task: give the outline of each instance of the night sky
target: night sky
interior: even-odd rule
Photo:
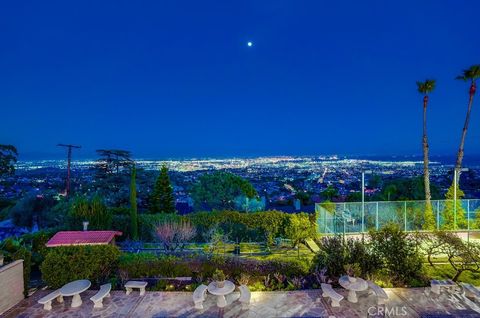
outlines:
[[[42,157],[64,155],[64,149],[55,147],[58,142],[83,145],[79,156],[92,156],[97,148],[118,148],[131,150],[136,157],[168,157],[349,154],[421,154],[422,97],[417,93],[415,82],[429,77],[437,80],[437,89],[431,96],[429,114],[430,149],[432,154],[455,155],[467,107],[468,84],[454,79],[465,67],[480,63],[479,1],[209,1],[3,1],[0,5],[0,143],[15,144],[23,156]],[[466,143],[466,156],[480,153],[480,96],[476,96]]]

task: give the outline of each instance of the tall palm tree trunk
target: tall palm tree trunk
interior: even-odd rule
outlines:
[[[453,181],[457,183],[460,176],[461,168],[464,155],[464,146],[467,132],[469,123],[473,100],[476,90],[476,83],[472,81],[472,83],[470,87],[469,96],[469,100],[467,112],[463,129],[459,148],[455,167],[457,179]]]
[[[427,122],[426,118],[427,116],[427,112],[428,96],[426,94],[423,101],[423,145],[424,167],[424,177],[425,199],[427,208],[431,206],[431,193],[430,189],[429,166],[429,148],[427,134]]]

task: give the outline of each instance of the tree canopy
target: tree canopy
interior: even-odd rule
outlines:
[[[166,165],[163,165],[160,171],[160,173],[157,179],[152,193],[150,199],[150,212],[155,213],[175,213],[175,201],[173,193],[173,190],[168,173],[168,169]]]
[[[0,144],[0,176],[5,175],[9,175],[13,174],[15,170],[15,166],[14,166],[17,161],[18,155],[17,149],[12,145],[4,145]]]
[[[235,199],[239,196],[244,196],[250,199],[257,197],[257,192],[250,182],[232,173],[221,171],[202,175],[192,189],[192,196],[196,210],[205,209],[235,209]]]
[[[98,160],[97,158],[96,167],[99,175],[103,176],[115,173],[119,173],[123,168],[128,168],[134,163],[131,159],[131,152],[126,150],[110,149],[97,149],[96,152],[100,158]]]
[[[467,69],[463,70],[461,74],[460,75],[456,77],[456,79],[466,81],[470,81],[474,82],[477,80],[476,79],[480,78],[480,65],[473,65]]]
[[[435,88],[436,81],[431,79],[427,79],[423,82],[418,81],[416,82],[417,86],[418,92],[422,94],[427,95],[432,92]]]

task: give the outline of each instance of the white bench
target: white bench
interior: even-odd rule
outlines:
[[[144,295],[145,293],[145,289],[148,283],[143,281],[128,281],[125,285],[126,291],[126,295],[129,295],[135,287],[136,288],[140,290],[140,296]]]
[[[480,301],[480,289],[470,284],[466,283],[460,283],[466,294],[466,296],[472,297]]]
[[[93,296],[89,299],[94,303],[94,308],[102,308],[103,306],[103,299],[110,296],[111,286],[111,284],[109,283],[100,286],[100,290]]]
[[[456,287],[456,283],[449,279],[447,280],[431,280],[431,291],[439,295],[440,293],[440,289],[443,288],[450,289]]]
[[[240,296],[239,300],[242,304],[242,309],[248,309],[250,303],[251,297],[251,293],[249,289],[246,285],[241,285],[239,288],[240,292]]]
[[[195,290],[193,294],[193,299],[195,306],[196,309],[203,309],[203,302],[205,301],[207,289],[207,286],[203,284],[200,284]]]
[[[340,301],[344,299],[344,296],[341,295],[334,290],[330,284],[321,283],[321,288],[323,293],[322,296],[325,297],[329,297],[331,300],[331,306],[334,307],[339,307],[340,305]]]
[[[379,305],[383,305],[388,298],[388,296],[384,289],[379,286],[373,282],[371,281],[367,281],[367,283],[372,292],[377,296],[377,304]]]
[[[52,309],[52,301],[56,298],[59,303],[63,303],[63,298],[59,290],[56,290],[38,300],[38,303],[44,305],[44,309],[49,311],[50,310]]]

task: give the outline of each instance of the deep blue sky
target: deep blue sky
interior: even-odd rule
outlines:
[[[429,112],[429,130],[432,154],[455,155],[466,110],[468,84],[453,79],[464,67],[480,63],[479,1],[126,1],[3,1],[0,5],[0,103],[1,110],[0,143],[13,143],[23,155],[63,155],[63,150],[55,147],[58,142],[81,144],[84,148],[77,154],[90,157],[96,148],[122,148],[131,150],[138,157],[289,155],[294,154],[421,154],[421,97],[416,91],[415,81],[431,77],[438,80],[437,90],[432,94]],[[480,153],[480,96],[476,97],[466,144],[466,156]],[[253,41],[253,47],[247,47],[247,41]]]

